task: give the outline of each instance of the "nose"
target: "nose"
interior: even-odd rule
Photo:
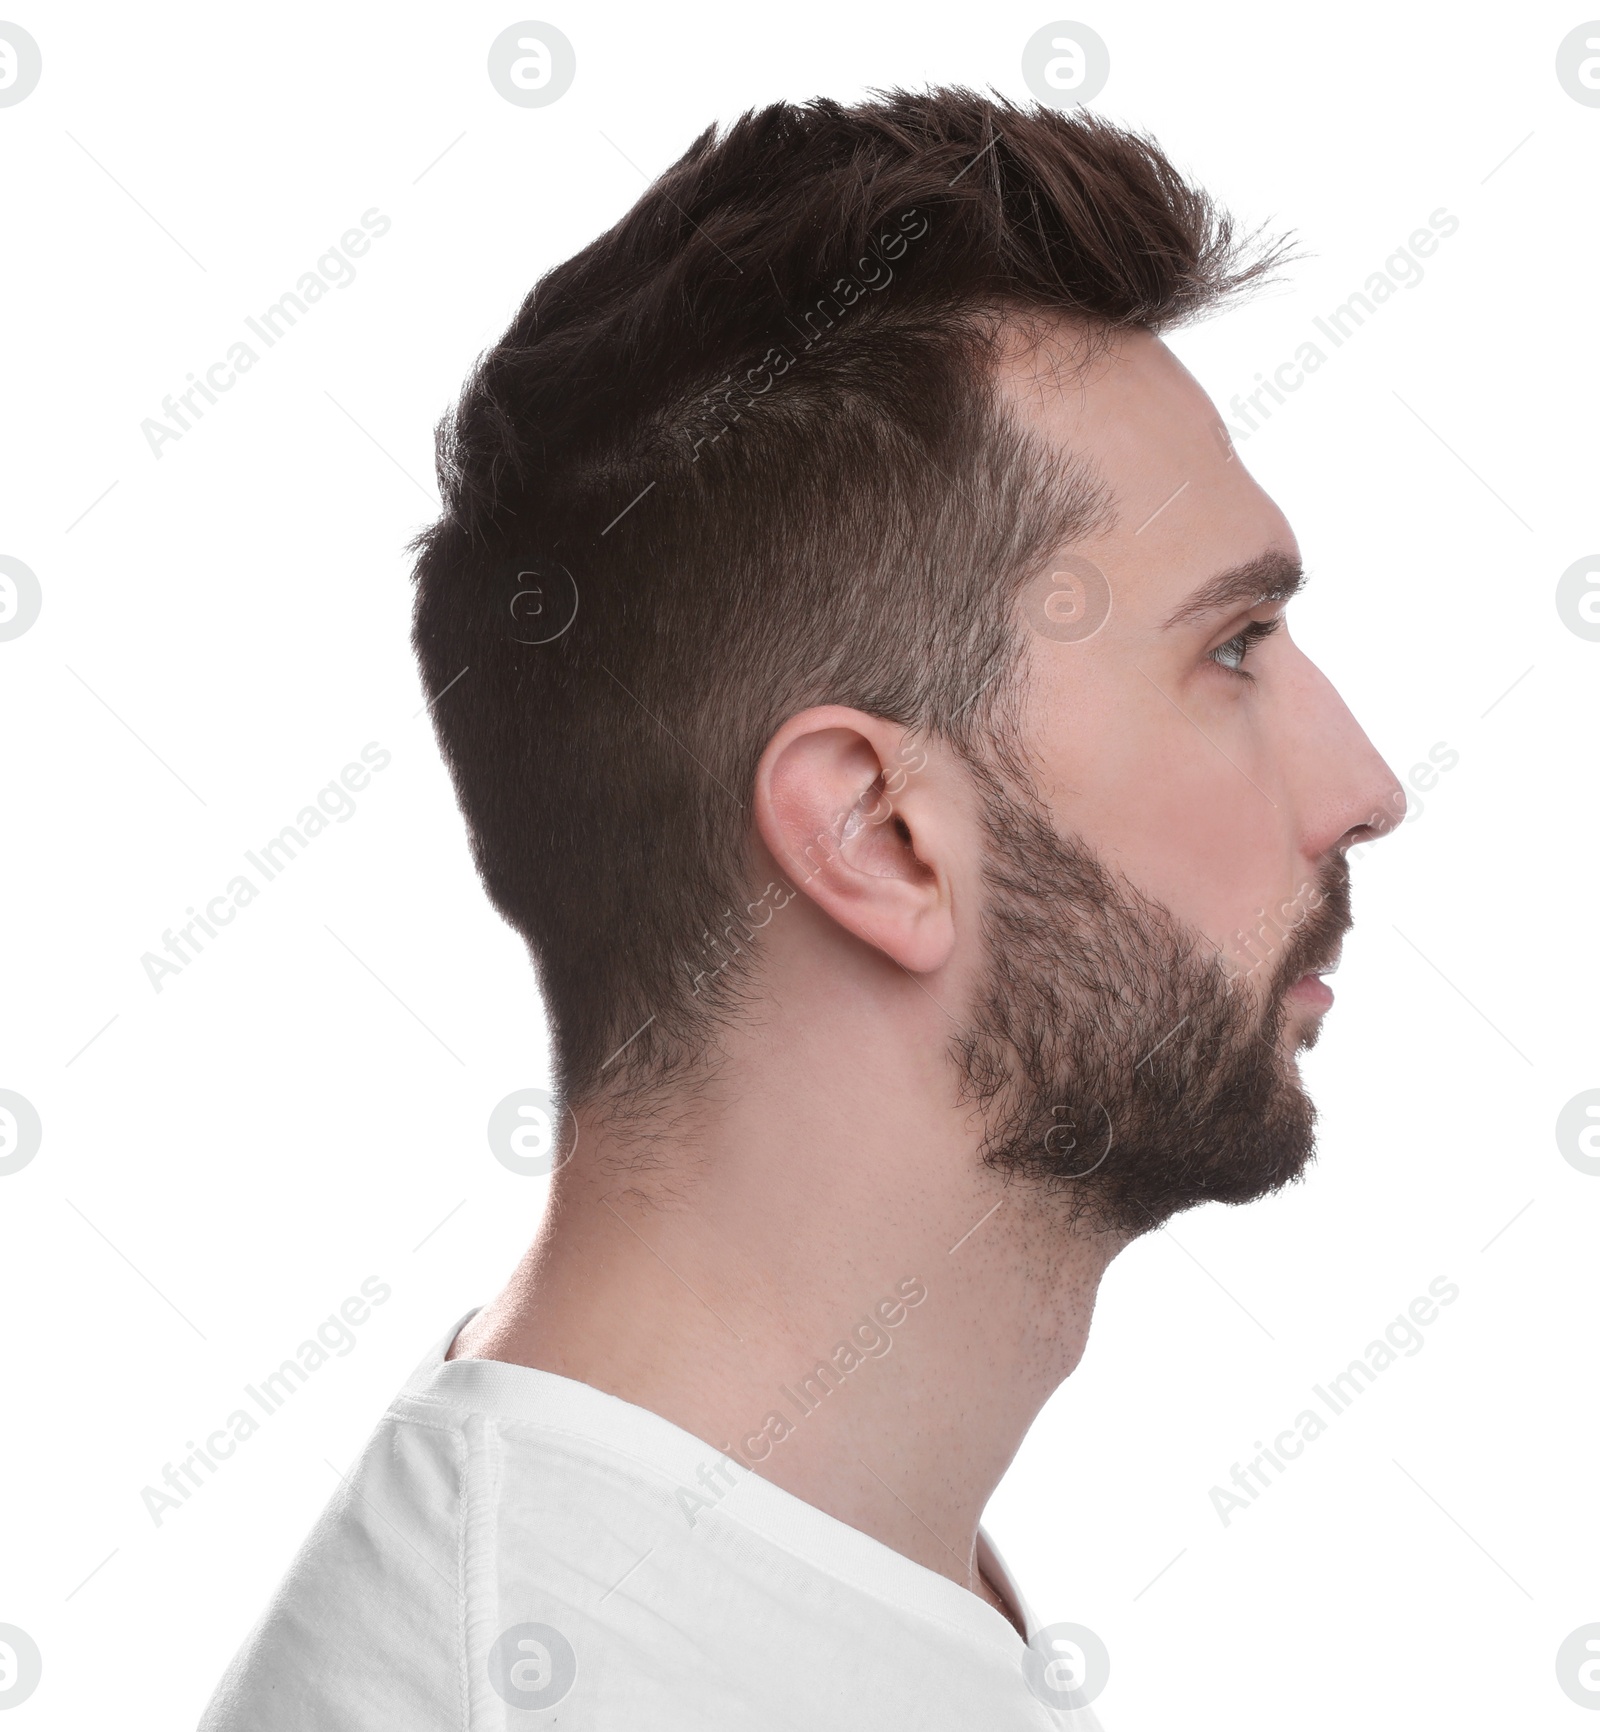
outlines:
[[[1407,796],[1400,781],[1373,745],[1328,678],[1308,659],[1302,657],[1303,692],[1295,708],[1303,729],[1296,751],[1302,845],[1310,858],[1320,858],[1387,835],[1404,820]]]

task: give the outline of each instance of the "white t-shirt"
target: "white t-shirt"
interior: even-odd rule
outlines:
[[[1029,1684],[1040,1664],[1006,1617],[972,1592],[794,1496],[654,1413],[561,1375],[497,1361],[444,1358],[466,1317],[419,1364],[305,1542],[271,1602],[222,1678],[199,1732],[370,1732],[454,1728],[475,1732],[544,1725],[596,1732],[943,1732],[1099,1732],[1089,1709],[1053,1707]],[[981,1529],[978,1560],[1035,1636],[1035,1620]]]

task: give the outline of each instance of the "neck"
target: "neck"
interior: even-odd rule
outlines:
[[[557,1173],[540,1233],[505,1290],[463,1329],[451,1355],[503,1359],[568,1376],[655,1412],[793,1494],[1005,1609],[976,1566],[975,1541],[983,1509],[1036,1415],[1081,1357],[1101,1273],[1123,1240],[1068,1233],[1040,1195],[988,1171],[957,1113],[929,1109],[949,1083],[905,1066],[897,1089],[876,1080],[855,1100],[816,1100],[816,1088],[744,1086],[733,1099],[701,1096],[691,1117],[649,1143],[647,1163],[598,1116],[579,1112],[576,1153]]]

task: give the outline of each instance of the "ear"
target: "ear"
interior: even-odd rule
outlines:
[[[931,972],[947,962],[955,944],[951,883],[957,817],[929,770],[929,755],[903,727],[843,706],[820,706],[790,717],[772,738],[756,770],[753,814],[763,842],[797,887],[842,928],[913,973]]]

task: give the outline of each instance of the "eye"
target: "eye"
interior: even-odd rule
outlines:
[[[1247,679],[1254,677],[1244,666],[1247,655],[1254,646],[1277,631],[1281,623],[1281,615],[1267,621],[1253,621],[1209,653],[1210,658],[1227,671]]]

